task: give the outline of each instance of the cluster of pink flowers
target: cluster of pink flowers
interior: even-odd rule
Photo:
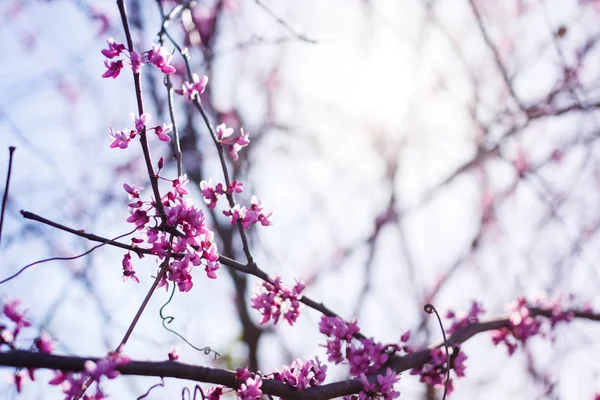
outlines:
[[[208,277],[212,279],[216,278],[216,272],[220,267],[216,245],[213,241],[214,235],[206,226],[204,213],[195,207],[191,199],[182,197],[188,193],[184,186],[189,181],[185,175],[172,181],[173,189],[162,197],[161,202],[165,213],[164,217],[167,227],[176,230],[183,235],[174,237],[170,242],[167,233],[160,227],[162,219],[157,210],[154,202],[145,202],[140,199],[140,188],[125,184],[124,187],[132,201],[129,205],[130,209],[130,216],[126,221],[135,224],[138,230],[145,229],[146,239],[136,238],[132,239],[134,246],[138,246],[145,241],[150,245],[150,251],[160,259],[164,259],[170,253],[172,259],[167,268],[166,278],[160,282],[159,286],[168,286],[167,280],[176,283],[180,291],[185,292],[189,291],[193,285],[190,272],[193,266],[203,266]],[[123,259],[124,278],[137,280],[131,261],[131,257],[128,252]],[[156,224],[149,226],[151,220]]]
[[[175,92],[183,96],[187,97],[188,100],[192,101],[198,96],[204,92],[208,83],[209,78],[205,75],[201,77],[194,73],[192,77],[194,81],[190,82],[184,82],[180,90],[175,90]]]
[[[451,334],[459,329],[467,327],[470,324],[479,322],[479,316],[483,314],[485,310],[480,303],[473,301],[470,310],[466,313],[456,313],[450,309],[447,313],[445,317],[453,320],[452,324],[447,330],[447,334]]]
[[[216,127],[216,133],[217,141],[223,144],[227,150],[233,160],[238,160],[239,157],[238,152],[245,147],[250,143],[249,135],[242,127],[241,130],[240,135],[234,137],[230,136],[233,134],[233,128],[227,128],[223,122]]]
[[[236,379],[243,382],[240,386],[239,390],[237,391],[237,395],[240,400],[259,400],[262,394],[261,385],[262,387],[262,377],[257,374],[252,374],[246,367],[237,369],[236,374]]]
[[[530,304],[525,298],[518,298],[511,310],[509,317],[509,322],[510,328],[504,328],[492,332],[492,340],[495,345],[502,343],[506,345],[509,355],[513,355],[516,350],[519,342],[525,344],[528,339],[539,334],[546,336],[556,324],[562,321],[567,322],[573,320],[573,314],[562,310],[560,306],[560,299],[543,308],[550,308],[552,311],[549,330],[545,332],[541,332],[542,328],[542,322],[548,319],[543,317],[531,315],[530,307],[541,307],[541,301],[534,305]]]
[[[355,319],[348,323],[337,317],[322,316],[319,326],[321,333],[325,334],[328,338],[326,346],[329,361],[338,364],[347,361],[350,367],[350,374],[361,379],[363,383],[363,390],[356,396],[344,397],[348,400],[384,399],[389,400],[399,397],[399,393],[393,390],[393,384],[399,380],[399,375],[388,368],[386,375],[377,375],[377,382],[369,382],[366,377],[367,374],[372,374],[380,370],[388,360],[390,355],[402,351],[409,353],[414,351],[405,344],[410,338],[410,331],[405,332],[400,339],[403,345],[384,345],[375,341],[371,338],[358,337],[360,330]]]
[[[377,375],[377,383],[370,383],[367,379],[364,373],[360,377],[363,384],[363,390],[357,395],[349,396],[345,396],[343,400],[368,400],[375,399],[392,400],[400,396],[399,392],[395,391],[393,386],[401,377],[389,368],[386,371],[386,375]]]
[[[259,223],[264,226],[271,226],[270,218],[272,213],[264,213],[262,202],[256,196],[252,196],[250,206],[247,208],[238,204],[228,210],[224,210],[223,214],[231,218],[231,225],[234,225],[239,219],[244,229],[249,229],[252,225]],[[243,184],[235,180],[226,187],[221,183],[217,183],[214,187],[211,178],[207,181],[201,180],[200,185],[201,192],[209,209],[214,209],[218,201],[219,197],[226,194],[241,193]]]
[[[281,370],[272,374],[273,378],[283,383],[300,391],[310,387],[318,386],[323,383],[326,377],[327,366],[322,364],[316,356],[314,360],[309,360],[303,363],[300,359],[296,359],[290,366],[283,366]]]
[[[295,323],[300,313],[300,299],[304,286],[301,282],[297,282],[292,289],[281,283],[281,278],[278,276],[268,281],[263,281],[253,295],[251,299],[251,307],[260,311],[263,316],[261,324],[264,324],[272,318],[276,325],[282,314],[284,319],[291,325]]]
[[[386,345],[376,342],[371,338],[360,338],[353,340],[360,331],[355,320],[349,323],[347,323],[338,317],[332,317],[322,316],[320,323],[320,332],[328,336],[326,347],[329,361],[338,364],[347,359],[350,366],[350,374],[354,376],[365,374],[373,373],[380,369],[387,361],[389,357],[388,350],[396,351],[399,347]]]
[[[450,355],[450,366],[448,366],[448,357],[446,353],[446,349],[442,347],[437,348],[430,351],[430,360],[419,368],[415,368],[410,371],[410,375],[420,375],[420,381],[432,386],[444,386],[448,368],[453,369],[457,377],[464,377],[466,367],[465,363],[467,356],[463,353],[457,345],[449,348],[453,351]],[[453,391],[453,381],[451,377],[448,383],[448,395]]]
[[[172,125],[164,123],[150,128],[146,128],[147,122],[148,124],[152,116],[148,113],[145,113],[138,117],[130,116],[135,125],[135,129],[115,130],[109,127],[110,133],[110,137],[114,140],[110,145],[111,148],[117,148],[125,149],[134,138],[141,134],[144,129],[147,131],[154,131],[160,141],[166,142],[170,142],[171,138],[167,135],[172,131]]]
[[[25,316],[26,312],[20,309],[21,299],[16,299],[6,300],[2,308],[2,314],[15,325],[11,328],[3,323],[0,323],[0,351],[4,351],[6,347],[11,350],[17,349],[16,342],[18,336],[23,328],[31,327],[31,322],[27,320]],[[56,344],[52,338],[45,332],[41,332],[40,336],[34,340],[33,344],[40,353],[51,354],[56,348]],[[34,375],[35,369],[30,368],[17,370],[13,376],[13,381],[18,392],[21,392],[23,384],[28,378],[32,381],[36,379]]]
[[[240,220],[244,229],[248,229],[253,225],[259,222],[264,226],[271,226],[270,216],[273,214],[264,212],[262,202],[255,196],[251,196],[251,203],[249,208],[235,204],[235,206],[229,210],[224,210],[223,214],[231,218],[231,225],[233,225],[239,220]]]
[[[200,188],[208,208],[212,210],[215,208],[218,201],[219,196],[226,194],[240,193],[243,191],[242,186],[244,184],[235,180],[229,185],[225,189],[222,183],[218,183],[213,189],[212,178],[207,181],[200,181]]]
[[[60,385],[62,390],[65,395],[65,400],[78,399],[89,376],[93,377],[96,383],[96,392],[92,395],[84,395],[81,399],[88,400],[99,400],[108,398],[103,392],[100,387],[100,382],[103,377],[110,379],[114,379],[120,375],[116,368],[129,362],[129,358],[120,354],[117,351],[109,354],[106,358],[94,362],[90,360],[86,361],[84,367],[88,374],[70,373],[62,371],[55,372],[55,377],[48,383],[52,385]]]
[[[124,66],[124,61],[129,63],[135,73],[138,73],[143,64],[151,64],[160,69],[163,74],[170,74],[176,71],[174,67],[170,65],[173,56],[165,48],[155,45],[149,50],[141,54],[134,51],[129,52],[123,44],[115,42],[113,38],[107,39],[108,48],[101,50],[102,54],[108,59],[104,61],[107,70],[101,75],[105,78],[117,78]],[[125,56],[125,58],[114,59],[121,56]]]

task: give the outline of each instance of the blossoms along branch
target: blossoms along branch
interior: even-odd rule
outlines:
[[[163,20],[160,44],[151,44],[146,51],[135,50],[124,2],[117,2],[127,43],[109,37],[101,52],[105,57],[103,78],[119,79],[126,72],[132,73],[138,110],[131,114],[131,127],[109,128],[110,147],[116,151],[129,151],[139,141],[148,174],[150,190],[144,191],[143,182],[123,182],[124,196],[128,196],[128,222],[135,231],[127,244],[89,234],[84,237],[126,250],[122,259],[122,279],[125,284],[140,284],[139,271],[135,267],[136,258],[155,257],[159,266],[152,284],[117,349],[99,358],[69,357],[56,354],[57,343],[47,332],[31,333],[36,330],[18,299],[4,299],[0,327],[0,365],[14,367],[13,382],[18,393],[35,379],[37,369],[52,369],[55,375],[46,383],[56,387],[57,398],[74,399],[98,400],[110,397],[104,383],[127,375],[173,377],[213,385],[207,388],[196,385],[193,392],[200,392],[202,399],[216,400],[227,395],[234,395],[243,400],[257,400],[264,396],[277,396],[283,399],[325,399],[342,397],[348,400],[394,399],[400,397],[401,373],[407,372],[432,387],[441,388],[450,395],[455,388],[455,381],[467,375],[467,355],[461,345],[475,335],[489,331],[491,344],[505,347],[507,356],[512,356],[533,337],[553,338],[555,326],[579,319],[600,321],[600,315],[586,305],[580,306],[575,298],[535,299],[518,298],[503,317],[485,320],[483,305],[475,301],[467,312],[447,311],[445,316],[449,326],[444,333],[444,342],[423,346],[413,342],[410,329],[402,333],[394,343],[384,343],[364,334],[356,319],[347,321],[322,304],[304,295],[305,284],[299,281],[285,284],[280,276],[270,276],[253,261],[245,231],[272,226],[272,213],[266,210],[261,200],[254,194],[246,205],[235,201],[244,191],[245,182],[236,180],[228,171],[228,165],[241,162],[240,153],[251,144],[251,135],[240,126],[239,132],[222,122],[213,128],[200,99],[209,86],[209,77],[191,71],[188,52],[167,34],[167,23],[192,2],[179,4],[166,14],[161,9]],[[260,325],[276,324],[283,319],[292,327],[298,321],[305,305],[321,315],[317,329],[322,334],[323,360],[317,355],[308,360],[297,359],[275,371],[263,373],[241,365],[234,371],[180,363],[178,351],[171,349],[160,362],[132,360],[125,355],[128,341],[155,290],[161,288],[189,292],[194,289],[193,273],[199,269],[211,280],[218,279],[222,263],[237,273],[252,275],[262,280],[251,295],[250,307],[262,316]],[[153,123],[151,114],[144,110],[140,75],[143,68],[153,68],[166,79],[177,71],[173,64],[176,56],[182,58],[188,71],[187,78],[175,92],[183,102],[194,105],[205,121],[219,157],[223,177],[207,177],[199,182],[202,201],[198,205],[190,195],[188,175],[172,176],[164,175],[165,159],[152,162],[149,141],[178,146],[175,120]],[[223,196],[225,205],[220,216],[238,229],[247,263],[229,259],[220,254],[214,232],[208,225],[205,212],[214,212]],[[339,381],[328,380],[328,364],[346,366],[347,378]],[[74,229],[61,226],[39,217],[39,221],[73,233]],[[162,44],[166,35],[175,49],[173,52]],[[24,217],[34,215],[23,210]],[[161,185],[170,189],[161,192]]]

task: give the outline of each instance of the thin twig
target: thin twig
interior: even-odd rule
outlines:
[[[2,203],[0,215],[0,242],[1,240],[2,230],[5,211],[8,196],[10,181],[11,174],[12,170],[13,154],[16,149],[16,146],[9,146],[9,161],[7,174],[5,188]]]

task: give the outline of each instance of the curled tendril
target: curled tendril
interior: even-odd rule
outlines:
[[[154,388],[159,387],[163,387],[165,386],[164,382],[164,378],[161,377],[161,382],[154,385],[149,388],[146,393],[137,398],[136,400],[140,400],[146,398]]]
[[[196,384],[194,388],[194,394],[192,399],[190,392],[190,391],[188,387],[184,387],[182,390],[182,400],[186,400],[186,396],[185,398],[186,392],[188,396],[188,399],[192,400],[196,400],[196,398],[198,393],[198,391],[204,400],[206,397],[199,384]]]
[[[201,348],[195,346],[180,334],[176,331],[166,326],[175,320],[175,316],[164,316],[163,311],[167,305],[171,302],[174,296],[176,286],[174,284],[169,298],[164,305],[160,308],[159,313],[162,323],[163,327],[168,331],[176,335],[192,348],[198,351],[203,352],[206,356],[214,352],[214,360],[220,357],[220,353],[212,349],[208,346]],[[182,395],[183,398],[183,392]],[[195,400],[195,394],[194,397]]]
[[[443,345],[446,351],[447,366],[446,375],[446,380],[442,400],[446,399],[448,387],[449,386],[450,378],[451,360],[447,340],[445,330],[439,314],[436,309],[432,304],[428,303],[424,305],[424,311],[429,314],[435,314],[439,324],[443,337]]]

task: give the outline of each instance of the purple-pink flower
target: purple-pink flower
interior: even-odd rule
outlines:
[[[314,360],[309,360],[303,363],[300,359],[296,359],[290,366],[283,366],[280,371],[273,373],[273,379],[277,380],[284,383],[289,386],[298,390],[303,390],[307,388],[321,385],[326,378],[327,366],[321,363],[317,356]]]
[[[102,77],[107,78],[112,78],[114,79],[118,77],[123,67],[123,61],[121,60],[111,61],[105,60],[104,63],[107,69],[108,70],[103,73]]]
[[[193,79],[192,83],[188,82],[184,82],[180,90],[175,90],[175,92],[181,95],[186,96],[189,100],[193,101],[195,97],[200,95],[205,91],[208,81],[208,77],[204,75],[205,76],[199,77],[197,74],[193,74]]]
[[[115,42],[113,38],[111,37],[107,40],[108,48],[106,49],[101,50],[101,53],[106,57],[110,59],[111,59],[118,56],[125,50],[125,46],[122,44]]]
[[[291,289],[281,283],[281,279],[278,275],[270,282],[264,281],[254,293],[251,299],[251,307],[260,311],[263,316],[261,324],[264,324],[272,318],[275,325],[283,313],[283,319],[287,320],[290,325],[294,324],[298,317],[300,312],[300,301],[301,293],[305,286],[299,282]]]
[[[163,47],[154,44],[150,51],[145,53],[146,60],[150,63],[154,65],[161,70],[164,74],[170,74],[176,72],[176,70],[170,63],[173,57],[173,55],[169,53],[167,49]]]
[[[42,353],[50,354],[51,353],[56,349],[56,344],[52,338],[45,332],[41,332],[40,336],[34,341],[34,343],[37,349]]]

